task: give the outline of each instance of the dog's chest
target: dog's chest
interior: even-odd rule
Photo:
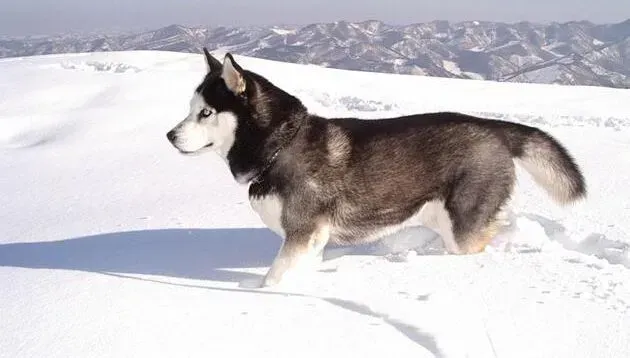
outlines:
[[[268,194],[263,196],[250,196],[250,203],[252,208],[259,216],[264,224],[271,230],[283,237],[285,236],[281,221],[283,206],[280,196],[273,194]]]

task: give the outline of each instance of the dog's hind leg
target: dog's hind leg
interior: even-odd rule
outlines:
[[[453,222],[450,218],[450,215],[441,202],[435,201],[427,204],[426,209],[422,214],[423,224],[439,234],[443,241],[446,251],[451,254],[469,254],[482,252],[499,231],[499,225],[497,221],[493,220],[487,225],[480,230],[469,232],[458,231],[457,234],[453,232]]]
[[[468,163],[468,167],[452,182],[445,200],[447,210],[452,220],[454,238],[463,254],[482,252],[498,232],[501,224],[501,214],[505,209],[513,190],[516,178],[514,164],[508,152],[500,146],[488,141],[471,153],[479,159]]]
[[[483,252],[488,245],[492,240],[499,232],[499,225],[496,220],[492,220],[487,226],[480,230],[476,233],[470,235],[464,239],[460,245],[462,253],[469,254],[478,253]]]
[[[456,254],[460,253],[460,248],[458,244],[455,240],[455,237],[453,231],[453,224],[449,213],[446,209],[442,200],[434,200],[426,203],[420,211],[420,218],[422,225],[434,231],[439,234],[444,244],[444,246],[447,252],[452,254]]]
[[[289,231],[276,257],[264,279],[262,286],[273,286],[305,269],[311,269],[320,263],[324,248],[328,242],[330,237],[330,226],[327,221],[322,220],[315,223],[309,233],[302,230],[294,232]]]
[[[502,228],[509,224],[509,216],[508,212],[509,202],[506,202],[501,208],[486,225],[475,233],[468,235],[465,240],[462,240],[462,251],[466,253],[476,253],[483,252],[490,243],[500,232]]]
[[[467,254],[478,253],[484,251],[486,247],[499,232],[502,225],[502,220],[503,208],[509,191],[501,187],[483,192],[473,193],[464,191],[460,194],[465,199],[459,201],[456,194],[451,205],[446,204],[453,219],[453,225],[454,239],[457,243],[461,254]],[[478,194],[476,198],[474,194]]]

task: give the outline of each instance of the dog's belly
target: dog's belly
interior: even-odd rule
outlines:
[[[386,236],[396,233],[396,232],[409,227],[422,226],[423,220],[422,209],[410,216],[390,223],[375,226],[370,221],[362,222],[355,222],[353,226],[342,225],[334,225],[331,231],[331,242],[348,245],[372,243],[379,240]]]
[[[416,214],[411,217],[406,219],[401,222],[388,225],[374,227],[368,222],[362,223],[358,223],[353,226],[348,226],[338,223],[332,225],[330,235],[330,241],[339,244],[351,244],[372,242],[406,227],[413,226],[418,224],[419,215]],[[283,204],[281,198],[275,194],[270,194],[262,196],[256,196],[250,197],[250,203],[252,208],[257,214],[265,226],[277,234],[284,238],[286,233],[283,228],[281,219],[283,208]]]
[[[440,201],[430,201],[421,206],[415,213],[401,220],[382,225],[375,226],[370,222],[356,222],[352,225],[344,225],[342,221],[331,225],[329,241],[336,244],[346,245],[361,244],[374,242],[403,229],[411,227],[425,226],[448,236],[442,239],[450,241],[446,244],[455,245],[450,234],[452,229],[450,219],[444,208],[444,204]],[[272,194],[250,197],[250,205],[266,226],[281,237],[285,238],[285,232],[282,226],[283,203],[279,195]]]
[[[285,237],[285,233],[282,227],[281,219],[283,206],[281,198],[278,195],[272,194],[256,197],[250,197],[250,204],[252,208],[258,215],[264,224],[271,230],[282,237]]]

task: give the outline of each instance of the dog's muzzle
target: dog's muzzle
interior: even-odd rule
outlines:
[[[166,136],[167,138],[171,143],[175,143],[176,138],[176,134],[175,130],[170,130],[172,131],[167,132]]]

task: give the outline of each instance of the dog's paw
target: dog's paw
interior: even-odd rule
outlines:
[[[281,279],[275,275],[271,275],[269,274],[263,279],[261,288],[276,286],[280,284]]]
[[[285,281],[285,275],[279,275],[277,272],[271,271],[264,276],[258,276],[260,277],[246,279],[239,282],[239,287],[241,288],[258,289],[268,287],[276,286]]]
[[[264,284],[265,278],[263,277],[257,277],[259,278],[254,278],[242,280],[243,281],[239,282],[239,288],[257,289],[265,287]]]

